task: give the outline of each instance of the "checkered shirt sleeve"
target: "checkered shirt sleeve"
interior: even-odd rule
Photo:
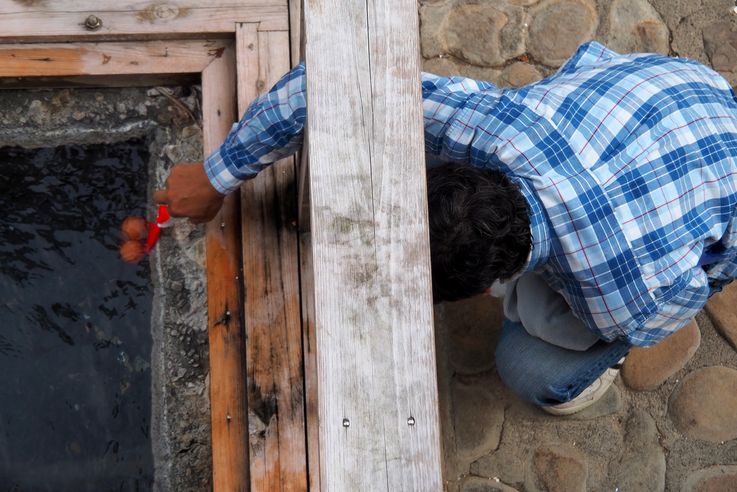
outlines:
[[[243,181],[255,177],[259,172],[270,164],[295,153],[301,148],[306,117],[305,78],[305,68],[303,63],[298,65],[281,78],[270,91],[257,98],[249,107],[240,122],[234,125],[220,148],[209,156],[204,163],[204,168],[211,183],[221,194],[226,194],[238,188]]]

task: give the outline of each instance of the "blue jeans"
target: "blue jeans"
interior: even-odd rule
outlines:
[[[610,367],[616,364],[630,349],[629,345],[621,341],[609,343],[602,340],[583,351],[567,349],[547,342],[528,333],[521,323],[505,320],[496,349],[496,363],[498,373],[502,381],[522,399],[539,406],[551,406],[569,401],[576,397]]]

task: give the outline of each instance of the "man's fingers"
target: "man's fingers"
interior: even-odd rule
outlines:
[[[153,194],[153,198],[156,204],[164,204],[168,205],[169,204],[168,195],[168,190],[164,189],[160,189],[162,190],[156,190]]]

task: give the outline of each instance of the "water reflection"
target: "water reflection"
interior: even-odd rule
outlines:
[[[118,259],[118,226],[125,216],[144,213],[148,159],[145,141],[133,141],[118,145],[72,146],[35,150],[0,148],[0,297],[0,490],[67,491],[150,490],[153,471],[149,437],[150,393],[150,327],[151,296],[147,263],[132,268]]]

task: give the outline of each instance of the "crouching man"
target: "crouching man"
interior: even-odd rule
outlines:
[[[558,415],[582,410],[604,394],[616,375],[619,364],[632,346],[651,346],[681,328],[699,312],[711,294],[733,279],[737,270],[737,101],[728,83],[714,71],[693,61],[653,54],[619,55],[594,42],[582,45],[554,76],[516,90],[500,89],[488,82],[423,74],[422,85],[427,159],[445,163],[427,170],[434,301],[454,301],[486,292],[503,297],[505,319],[495,361],[502,380],[522,398]],[[299,64],[251,106],[217,151],[200,164],[174,166],[165,189],[155,193],[155,201],[169,204],[172,214],[206,222],[216,214],[225,195],[272,163],[300,149],[306,115],[304,66]]]

